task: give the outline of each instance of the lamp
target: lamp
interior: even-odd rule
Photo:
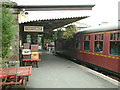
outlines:
[[[28,15],[28,12],[25,11],[25,9],[22,9],[21,13],[23,16]]]

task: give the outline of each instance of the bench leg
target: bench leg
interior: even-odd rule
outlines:
[[[38,61],[36,61],[36,66],[38,69]]]
[[[25,61],[25,67],[27,65],[27,61]]]
[[[23,78],[23,84],[24,90],[25,90],[26,82],[25,78]]]
[[[27,83],[29,80],[29,76],[27,76]]]

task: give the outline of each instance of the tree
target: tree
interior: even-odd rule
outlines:
[[[67,30],[60,29],[62,28],[57,29],[57,31],[52,31],[54,30],[49,31],[49,33],[45,33],[44,36],[46,39],[52,40],[56,41],[54,40],[61,40],[65,39],[66,40],[71,40],[69,39],[73,38],[73,36],[77,30],[76,26],[74,25],[69,25],[71,26],[67,26],[66,29]]]
[[[0,60],[2,56],[2,4],[0,2]]]
[[[44,33],[44,38],[47,39],[53,40],[53,38],[54,32],[52,30],[46,33]]]
[[[15,21],[15,18],[10,10],[10,8],[6,8],[6,5],[3,4],[2,11],[2,58],[4,59],[8,57],[10,51],[10,47],[11,45],[16,32],[15,23],[16,19]]]
[[[63,33],[63,38],[67,40],[71,39],[72,37],[73,39],[73,36],[77,30],[76,26],[74,25],[70,25],[66,27],[66,30],[64,34]]]
[[[61,29],[57,29],[57,32],[56,30],[54,37],[55,35],[54,39],[57,40],[62,40],[63,38],[63,30]]]

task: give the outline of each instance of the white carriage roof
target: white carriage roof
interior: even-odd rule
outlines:
[[[76,27],[82,27],[80,28],[85,27],[89,27],[91,26],[84,23],[80,23],[80,21],[76,21],[78,22],[75,22],[71,24],[66,25],[63,27],[66,27],[70,25],[76,25]]]
[[[80,32],[85,33],[95,32],[104,31],[113,30],[117,30],[118,28],[118,24],[116,23],[112,24],[110,24],[102,25],[94,27],[91,27],[83,29],[77,31],[78,34]]]

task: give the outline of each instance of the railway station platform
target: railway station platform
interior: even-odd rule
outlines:
[[[102,78],[97,75],[96,75],[90,71],[85,67],[75,63],[71,61],[61,57],[57,56],[54,55],[47,51],[43,51],[45,50],[41,51],[40,50],[41,56],[41,62],[39,62],[39,67],[37,68],[33,67],[32,70],[32,75],[31,75],[28,83],[27,84],[26,88],[118,88],[118,86]]]

